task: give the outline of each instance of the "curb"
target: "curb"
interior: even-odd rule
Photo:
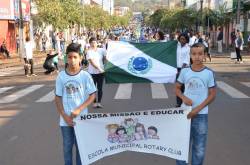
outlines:
[[[16,62],[8,63],[3,63],[1,64],[0,62],[0,69],[3,69],[12,67],[23,66],[24,64],[24,62],[22,58],[20,61],[19,57]],[[34,58],[34,65],[38,65],[43,63],[45,59],[45,57],[37,57],[39,58]]]

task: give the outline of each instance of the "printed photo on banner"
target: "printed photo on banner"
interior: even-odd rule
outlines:
[[[140,140],[153,139],[159,139],[159,137],[157,134],[157,129],[155,126],[151,126],[147,127],[147,132],[144,125],[145,124],[139,123],[137,118],[133,119],[134,118],[126,118],[120,125],[115,123],[110,124],[106,125],[106,127],[108,131],[108,135],[107,140],[111,143],[119,143],[136,141]]]

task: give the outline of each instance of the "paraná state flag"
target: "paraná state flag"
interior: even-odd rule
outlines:
[[[107,57],[107,62],[105,66],[105,75],[106,83],[174,83],[176,78],[177,71],[176,66],[176,59],[177,41],[162,42],[148,43],[136,43],[116,41],[112,41],[108,43]]]

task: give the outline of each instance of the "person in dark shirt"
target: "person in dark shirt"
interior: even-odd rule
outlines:
[[[4,42],[3,40],[2,44],[0,48],[0,52],[6,55],[7,58],[10,58],[9,52],[6,45],[6,41],[4,38]]]
[[[219,32],[217,38],[218,48],[218,52],[221,53],[222,53],[222,46],[223,36],[223,32],[221,28],[219,28]]]
[[[57,69],[56,68],[56,67],[53,62],[53,58],[59,55],[58,54],[57,52],[55,55],[55,52],[51,50],[49,54],[47,54],[47,56],[43,65],[43,68],[47,71],[43,72],[46,74],[50,74]]]

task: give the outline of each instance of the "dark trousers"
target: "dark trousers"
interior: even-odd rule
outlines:
[[[34,72],[34,66],[33,59],[30,59],[24,58],[25,65],[24,69],[25,71],[25,75],[28,75],[29,71],[29,69],[28,65],[30,65],[30,74],[33,74]]]
[[[92,76],[94,83],[97,87],[97,96],[98,96],[96,101],[96,98],[94,102],[96,102],[100,103],[102,98],[103,93],[102,89],[103,87],[104,73],[99,73],[101,74],[92,74]]]
[[[236,51],[237,61],[242,61],[241,51],[240,48],[235,48]]]
[[[182,103],[182,99],[177,96],[176,97],[176,106],[179,107],[180,107]],[[182,68],[177,68],[178,74],[177,72],[176,81],[178,79],[181,69]],[[183,93],[185,89],[183,84],[181,87],[182,94]]]

